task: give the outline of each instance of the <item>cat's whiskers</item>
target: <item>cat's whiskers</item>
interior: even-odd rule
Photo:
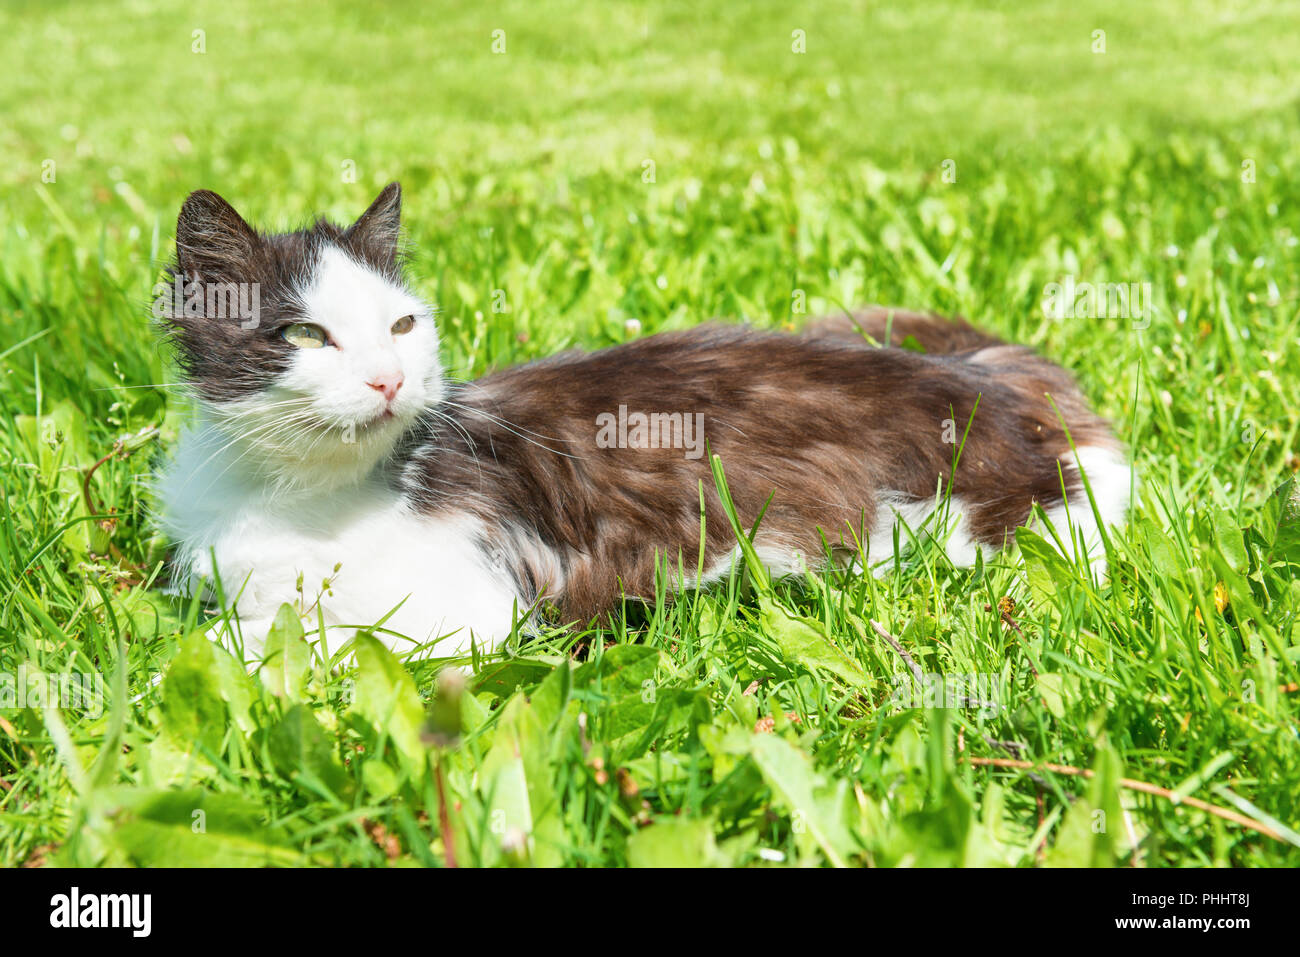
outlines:
[[[477,450],[477,444],[466,428],[452,416],[448,415],[434,405],[420,411],[419,418],[429,415],[436,420],[440,420],[445,422],[465,437],[467,449],[474,462],[479,478],[480,490],[484,481],[482,465]],[[438,453],[445,451],[444,447],[432,446],[431,450]]]
[[[189,384],[181,382],[160,383],[128,385],[120,384],[94,388],[93,392],[125,390],[158,389],[171,389],[179,392],[188,391],[190,388]]]
[[[278,405],[294,403],[305,404],[310,400],[295,399],[277,403],[269,403],[260,408],[243,410],[223,410],[219,413],[212,409],[207,410],[214,423],[228,439],[199,464],[198,469],[204,468],[215,458],[237,443],[248,442],[248,446],[219,473],[212,478],[214,482],[256,447],[251,441],[255,437],[265,438],[278,435],[281,430],[290,430],[313,417],[309,408],[303,408],[269,421],[256,423],[251,427],[232,434],[228,427],[239,423],[241,419],[258,414],[262,414]]]
[[[196,475],[217,457],[239,442],[250,439],[262,432],[285,426],[282,420],[260,424],[234,436],[220,446],[204,459],[194,471]],[[214,484],[255,447],[250,443],[242,452],[233,459],[219,472],[210,478],[209,485]]]
[[[585,456],[564,452],[550,447],[539,442],[520,431],[514,424],[502,418],[491,414],[482,409],[463,405],[444,398],[443,404],[467,414],[481,416],[498,425],[526,442],[553,454],[576,460],[583,460]],[[572,441],[559,437],[544,437],[551,441],[564,442]]]
[[[498,416],[494,416],[482,409],[464,406],[454,402],[450,399],[444,399],[444,404],[469,412],[480,414],[493,421],[522,431],[514,433],[523,438],[523,432],[548,441],[569,442],[565,438],[557,436],[548,436],[518,425]],[[476,382],[456,379],[448,379],[449,382],[454,382],[460,386],[477,389],[483,392],[487,391],[481,384]]]

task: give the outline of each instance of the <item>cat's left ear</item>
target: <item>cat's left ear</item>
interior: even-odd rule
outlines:
[[[401,188],[399,183],[394,182],[387,185],[366,211],[344,232],[344,239],[370,263],[388,270],[393,269],[397,263],[401,218]]]

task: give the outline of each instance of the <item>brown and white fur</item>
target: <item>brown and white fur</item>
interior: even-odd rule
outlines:
[[[386,619],[381,637],[401,650],[451,635],[422,652],[446,656],[494,646],[544,601],[557,608],[561,621],[585,625],[616,609],[624,597],[653,597],[657,566],[682,563],[696,586],[727,575],[737,550],[706,456],[682,446],[679,423],[701,422],[709,450],[721,459],[739,519],[747,528],[767,506],[754,542],[773,574],[796,573],[834,559],[875,564],[892,557],[895,525],[941,537],[953,563],[968,564],[979,548],[999,549],[1039,504],[1065,545],[1101,562],[1098,526],[1122,522],[1132,482],[1129,466],[1106,424],[1091,412],[1069,373],[1024,347],[1005,344],[961,322],[883,308],[823,321],[793,335],[718,324],[656,335],[592,353],[572,352],[458,383],[442,373],[433,311],[403,281],[398,248],[400,191],[394,183],[346,230],[323,221],[291,234],[259,235],[213,192],[192,193],[178,219],[176,274],[189,281],[258,283],[263,313],[256,325],[187,313],[177,301],[163,321],[197,399],[198,413],[159,484],[164,527],[176,544],[175,567],[190,588],[218,573],[239,610],[248,656],[254,659],[280,603],[304,599],[341,631]],[[655,419],[612,446],[596,437],[620,408]],[[703,573],[696,582],[702,486],[706,519]],[[305,323],[315,330],[310,349],[285,340]],[[934,509],[949,492],[947,528],[938,529]]]

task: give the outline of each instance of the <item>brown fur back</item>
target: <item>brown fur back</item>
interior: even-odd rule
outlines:
[[[1070,448],[1050,395],[1077,445],[1114,445],[1106,424],[1090,412],[1068,373],[1024,347],[1006,345],[966,324],[913,313],[872,310],[813,323],[799,336],[717,325],[658,335],[593,353],[570,353],[489,375],[462,386],[452,398],[455,422],[433,420],[413,441],[403,483],[426,511],[470,508],[492,530],[501,554],[558,556],[519,561],[515,573],[531,596],[549,595],[569,620],[585,621],[616,606],[621,596],[653,595],[657,555],[694,573],[699,540],[701,486],[706,510],[705,566],[725,560],[735,542],[718,499],[707,456],[692,460],[679,449],[596,447],[597,417],[619,409],[702,414],[709,448],[721,458],[741,522],[749,525],[771,498],[756,543],[771,553],[801,553],[814,566],[824,553],[822,541],[850,551],[866,539],[887,501],[928,502],[946,483],[967,505],[972,535],[994,547],[1029,516],[1032,502],[1049,508],[1079,489],[1078,477],[1060,463]],[[911,336],[927,351],[872,346],[864,336],[883,342],[887,324],[893,345]],[[955,476],[953,430],[959,440],[972,421]]]

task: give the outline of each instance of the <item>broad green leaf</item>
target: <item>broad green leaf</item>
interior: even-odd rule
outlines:
[[[750,745],[753,734],[753,724],[751,721],[747,726],[733,725],[725,729],[716,725],[703,725],[697,728],[697,735],[699,742],[713,760],[715,779],[721,779],[730,774],[750,753]]]
[[[639,757],[657,740],[685,729],[693,715],[697,714],[703,696],[689,689],[658,689],[649,688],[640,693],[631,694],[608,704],[598,725],[599,739],[610,745],[612,758],[620,763]]]
[[[174,791],[120,790],[112,813],[108,816],[109,828],[105,841],[130,863],[147,867],[238,867],[291,866],[305,863],[300,853],[288,845],[287,837],[281,829],[264,821],[264,807],[234,795],[213,793],[200,790]]]
[[[464,694],[461,699],[461,720],[463,736],[468,736],[478,731],[485,723],[491,715],[489,708],[479,697],[473,694]]]
[[[543,723],[551,727],[565,710],[571,699],[572,684],[575,668],[571,661],[566,660],[551,671],[530,696],[530,701]]]
[[[831,802],[818,799],[817,791],[822,785],[807,755],[776,734],[754,734],[751,743],[751,754],[763,777],[781,805],[790,812],[796,835],[806,835],[819,846],[832,865],[839,867],[846,866],[848,857],[855,847],[842,816]]]
[[[1112,748],[1104,746],[1099,749],[1093,766],[1094,776],[1089,780],[1086,793],[1070,805],[1044,863],[1051,867],[1109,867],[1115,864],[1115,847],[1123,826],[1119,796],[1119,781],[1122,775],[1122,765]]]
[[[1277,558],[1294,563],[1300,563],[1300,483],[1294,476],[1289,478],[1276,489],[1266,503],[1260,519],[1261,530],[1266,540],[1271,542],[1271,551]]]
[[[1041,536],[1024,526],[1015,529],[1016,540],[1025,561],[1026,573],[1031,591],[1040,602],[1052,603],[1056,596],[1058,587],[1074,579],[1073,573],[1056,547]],[[1071,543],[1064,536],[1068,529],[1057,533],[1062,534],[1062,542],[1068,549]]]
[[[972,850],[972,833],[977,827],[974,805],[970,798],[949,774],[945,774],[936,784],[932,774],[931,791],[920,810],[903,815],[900,828],[896,830],[882,861],[891,865],[907,864],[924,867],[952,867],[963,866]],[[977,838],[974,849],[978,857],[986,857],[987,849],[980,847]]]
[[[666,816],[636,831],[627,839],[628,864],[634,868],[691,868],[719,866],[725,864],[715,842],[712,822],[707,819]]]
[[[42,416],[21,415],[14,418],[14,427],[34,452],[43,482],[47,487],[57,488],[77,502],[72,516],[84,516],[88,514],[81,487],[82,475],[99,458],[91,452],[85,414],[69,399],[61,399]],[[99,552],[107,551],[108,536],[95,522],[78,522],[67,529],[61,536],[62,543],[72,551],[83,554],[92,547]],[[96,504],[102,512],[106,505],[96,495]],[[99,482],[96,478],[92,483],[92,491]]]
[[[372,759],[364,762],[362,766],[362,782],[366,792],[373,800],[384,800],[396,794],[400,787],[401,782],[396,773],[390,766],[377,759]]]
[[[522,834],[527,841],[530,860],[538,866],[555,866],[561,862],[558,845],[562,838],[559,802],[554,790],[551,757],[551,734],[533,707],[519,694],[507,703],[499,720],[492,747],[481,767],[482,792],[487,800],[489,836],[485,843],[489,864],[502,850],[502,844],[513,835]]]
[[[211,779],[218,773],[214,764],[205,755],[178,744],[172,736],[165,733],[160,735],[150,743],[145,756],[146,766],[148,770],[147,782],[157,787],[184,785]]]
[[[474,693],[490,692],[503,699],[507,697],[520,687],[534,684],[543,680],[560,662],[568,660],[553,656],[512,658],[484,665],[473,682]]]
[[[1057,673],[1040,673],[1035,680],[1039,695],[1045,707],[1057,718],[1064,718],[1077,694],[1078,682],[1076,677]]]
[[[1244,573],[1248,568],[1249,562],[1244,543],[1242,532],[1231,512],[1225,509],[1214,509],[1211,514],[1215,538],[1221,555],[1233,570]]]
[[[663,655],[658,649],[644,645],[622,644],[607,649],[599,660],[588,662],[578,668],[573,677],[573,688],[593,688],[614,699],[634,692],[639,693],[653,685]]]
[[[662,688],[657,679],[663,660],[659,649],[640,645],[617,645],[605,651],[600,660],[587,663],[572,672],[571,687],[598,694],[601,700],[599,708],[587,706],[594,719],[590,731],[594,739],[610,745],[612,759],[626,761],[643,754],[657,736],[685,729],[696,706],[696,696],[690,690]],[[550,702],[560,690],[563,676],[552,676],[539,691],[538,704],[544,707],[547,717],[555,712]]]
[[[215,752],[220,746],[229,722],[229,709],[222,695],[216,655],[212,642],[202,633],[196,631],[183,640],[162,681],[162,728],[184,752],[192,750],[197,743]]]
[[[995,779],[989,783],[981,797],[981,814],[978,822],[973,822],[967,834],[962,862],[963,867],[1012,867],[1023,854],[1023,849],[1015,845],[1004,832],[1004,792]]]
[[[1162,578],[1184,579],[1185,571],[1185,563],[1177,546],[1157,523],[1146,517],[1137,527],[1146,545],[1146,550],[1151,560],[1151,568]]]
[[[291,702],[302,702],[311,667],[311,649],[305,640],[303,624],[293,607],[286,603],[281,605],[267,638],[264,653],[264,663],[259,671],[259,675],[265,687],[275,696],[282,697]]]
[[[422,776],[427,766],[427,751],[420,738],[424,720],[424,710],[411,675],[391,652],[372,636],[364,633],[356,636],[353,647],[357,663],[354,701],[350,712],[360,715],[378,736],[387,738],[400,757],[403,767],[416,778]]]
[[[310,710],[305,705],[295,705],[272,727],[268,736],[268,750],[272,760],[280,772],[293,781],[298,775],[305,775],[324,786],[336,796],[341,795],[348,784],[341,764],[337,758],[334,745]]]
[[[859,663],[839,648],[827,635],[821,623],[793,616],[764,595],[760,600],[760,620],[764,633],[773,639],[785,658],[814,673],[823,672],[833,674],[851,686],[861,688],[872,684]]]
[[[213,656],[213,673],[218,691],[227,706],[232,720],[246,736],[257,731],[258,724],[252,717],[251,709],[258,692],[252,680],[243,666],[235,657],[223,648],[209,642]]]
[[[123,629],[138,640],[145,640],[179,631],[184,626],[176,616],[168,598],[156,591],[141,587],[124,594],[114,608],[115,613],[119,616]]]

